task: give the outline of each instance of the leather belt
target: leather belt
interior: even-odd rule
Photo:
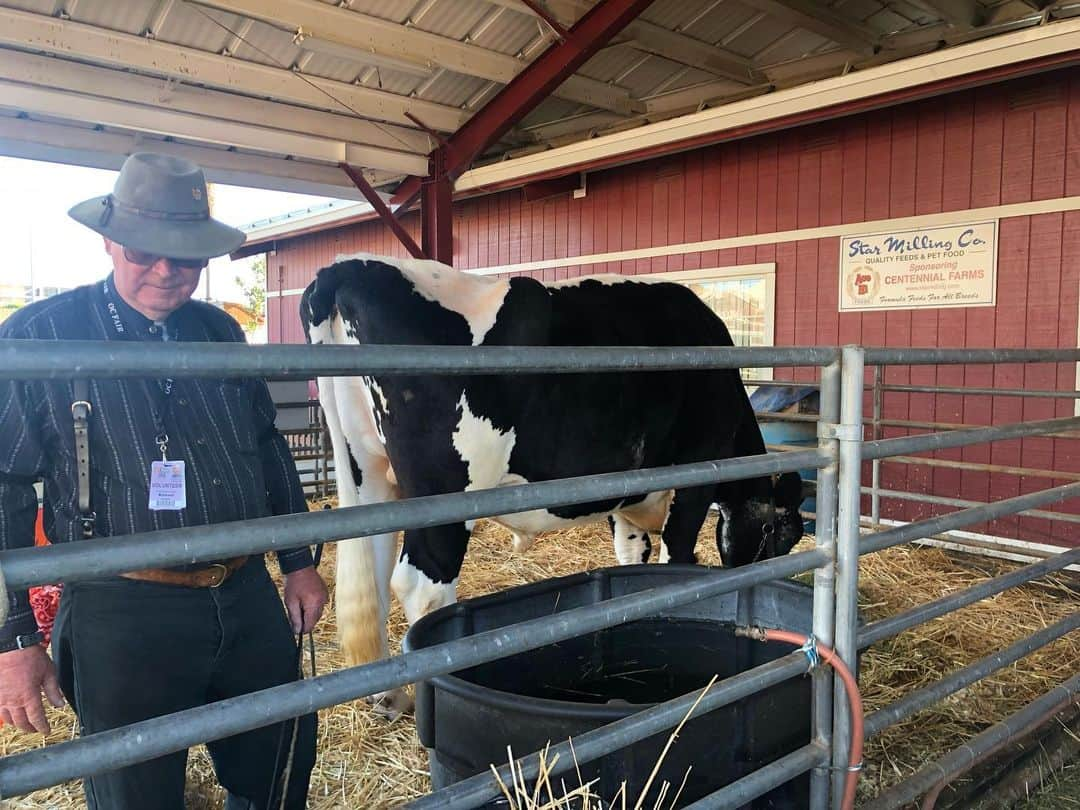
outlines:
[[[248,556],[234,558],[202,568],[193,570],[147,569],[124,573],[120,575],[130,579],[191,588],[215,588],[220,586],[248,560]]]

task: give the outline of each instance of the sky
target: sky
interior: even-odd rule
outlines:
[[[100,236],[68,217],[67,210],[76,203],[112,190],[117,172],[20,159],[0,157],[0,243],[6,247],[0,274],[0,284],[71,287],[96,281],[108,274],[110,265]],[[325,202],[327,198],[222,185],[214,185],[214,217],[237,227],[251,222]],[[211,297],[216,300],[246,303],[242,290],[234,281],[237,274],[249,279],[251,258],[234,262],[225,257],[211,261],[195,297],[207,299],[207,278]]]

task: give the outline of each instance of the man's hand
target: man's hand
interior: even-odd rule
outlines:
[[[313,565],[285,575],[284,602],[294,633],[307,633],[311,632],[321,616],[328,599],[328,592],[324,582]]]
[[[14,650],[0,654],[0,720],[27,732],[38,731],[46,735],[50,730],[50,725],[46,717],[41,698],[42,691],[54,707],[62,707],[65,701],[57,680],[53,663],[42,646],[37,645],[21,650]]]

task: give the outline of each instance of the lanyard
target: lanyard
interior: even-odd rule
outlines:
[[[151,411],[155,432],[155,441],[162,455],[162,461],[167,460],[167,451],[169,440],[165,425],[170,409],[174,387],[174,378],[164,378],[154,385],[144,378],[143,380],[151,405]],[[110,280],[106,279],[102,284],[102,293],[104,297],[106,312],[119,339],[124,340],[137,340],[126,328],[119,310],[116,304]],[[164,341],[170,339],[162,324],[162,332]]]

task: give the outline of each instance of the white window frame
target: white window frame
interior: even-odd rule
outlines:
[[[729,281],[748,278],[763,278],[765,285],[765,299],[764,346],[775,346],[775,284],[776,264],[773,262],[761,263],[708,268],[693,270],[661,272],[648,274],[648,278],[681,283],[703,281]],[[759,379],[772,380],[774,371],[771,367],[756,370],[762,375]]]

